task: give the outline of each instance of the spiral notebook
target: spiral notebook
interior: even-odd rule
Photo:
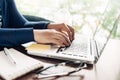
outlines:
[[[11,52],[12,57],[13,56],[16,61],[16,64],[15,65],[11,63],[7,56],[4,54],[4,51],[1,51],[0,54],[0,75],[3,79],[8,80],[12,80],[17,78],[29,72],[39,68],[42,68],[43,66],[40,61],[30,57],[12,48],[8,50],[12,51]]]

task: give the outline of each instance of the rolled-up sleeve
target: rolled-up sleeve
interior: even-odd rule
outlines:
[[[0,46],[6,46],[10,47],[14,46],[18,46],[22,44],[27,42],[34,41],[33,28],[16,28],[18,29],[14,28],[10,29],[11,28],[0,28]]]

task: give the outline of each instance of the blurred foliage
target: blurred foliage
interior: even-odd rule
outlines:
[[[108,32],[112,29],[114,22],[116,19],[119,13],[120,4],[119,6],[120,0],[15,0],[18,8],[21,13],[24,14],[38,16],[43,17],[50,20],[57,22],[64,22],[74,27],[76,32],[81,33],[88,35],[92,35],[98,27],[101,27]],[[120,24],[114,31],[112,35],[113,38],[120,38]]]

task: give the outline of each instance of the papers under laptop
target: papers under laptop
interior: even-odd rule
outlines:
[[[97,61],[104,50],[105,47],[108,41],[109,40],[112,33],[116,27],[117,27],[120,16],[116,13],[111,19],[112,19],[112,21],[109,26],[105,26],[108,27],[110,27],[110,30],[104,30],[102,27],[102,25],[99,26],[95,33],[94,37],[91,39],[85,36],[80,34],[76,34],[75,39],[72,43],[70,47],[66,48],[57,48],[53,46],[49,45],[38,44],[34,43],[29,46],[26,48],[28,53],[28,54],[38,56],[52,58],[64,60],[77,61],[83,61],[89,64],[92,64]],[[105,33],[104,35],[104,31],[106,33],[107,31],[107,36]],[[105,22],[107,20],[106,18]],[[104,37],[102,36],[105,35]]]

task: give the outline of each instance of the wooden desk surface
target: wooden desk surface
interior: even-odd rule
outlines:
[[[98,62],[94,67],[92,70],[85,70],[81,71],[81,74],[84,74],[85,78],[85,79],[82,80],[120,80],[120,40],[110,40],[105,49]]]
[[[120,80],[120,40],[110,40],[107,45],[104,51],[96,65],[93,66],[93,68],[88,70],[89,69],[84,69],[80,71],[69,76],[60,77],[56,78],[55,77],[44,79],[39,79],[42,80]],[[42,58],[44,59],[39,59],[44,62],[44,65],[52,64],[60,62],[61,61],[57,61],[53,59],[48,59],[44,58],[46,59]],[[35,80],[37,79],[33,79],[34,75],[35,74],[30,73],[32,74],[29,74],[20,78],[19,80]],[[71,69],[69,66],[67,69]]]

